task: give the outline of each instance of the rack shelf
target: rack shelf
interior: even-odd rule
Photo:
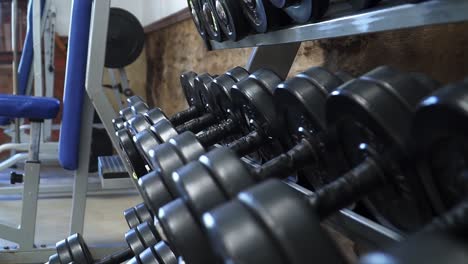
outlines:
[[[298,25],[288,28],[281,29],[263,34],[250,35],[237,42],[229,41],[222,42],[210,41],[211,46],[213,50],[235,48],[252,47],[281,44],[354,35],[399,29],[417,27],[429,25],[468,21],[468,1],[464,0],[433,0],[415,4],[400,4],[396,1],[389,3],[385,2],[381,5],[367,12],[358,14],[352,14],[347,4],[343,2],[332,5],[324,21],[302,25]]]

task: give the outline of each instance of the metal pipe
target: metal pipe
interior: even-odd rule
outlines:
[[[30,135],[31,139],[30,140],[29,157],[29,161],[39,161],[39,154],[40,148],[41,136],[42,122],[32,121],[31,122],[31,128]]]
[[[13,94],[16,95],[18,94],[18,29],[18,0],[12,0],[11,5],[11,19],[12,51],[13,58],[12,65],[12,76]],[[14,119],[14,143],[20,143],[20,128],[19,130],[20,123],[20,119]]]

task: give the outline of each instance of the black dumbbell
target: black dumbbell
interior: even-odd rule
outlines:
[[[206,136],[198,137],[190,133],[184,133],[174,138],[169,142],[159,146],[151,153],[153,166],[159,169],[138,179],[143,199],[152,212],[156,212],[160,207],[174,198],[179,197],[171,176],[172,172],[191,161],[195,160],[201,155],[205,153],[205,149],[213,144],[217,139],[210,136],[209,132]],[[323,107],[327,94],[344,82],[332,73],[320,67],[313,67],[278,86],[274,93],[274,100],[269,101],[290,106],[288,113],[295,117],[302,117],[300,125],[304,125],[304,121],[314,126],[314,132],[323,130],[325,126]],[[281,132],[264,132],[256,130],[247,136],[228,145],[234,154],[241,157],[253,151],[265,141],[263,134],[268,134],[272,136],[276,136],[293,133],[294,128],[290,127],[290,131],[284,129],[280,122],[283,119],[268,119],[257,113],[262,113],[261,108],[255,111],[257,119],[265,120],[263,124],[259,122],[259,128],[272,127],[269,123],[280,124]],[[240,82],[237,86],[243,86]],[[278,130],[278,128],[271,129],[269,130]],[[265,108],[270,112],[269,108]]]
[[[209,2],[214,6],[215,13],[221,29],[228,38],[233,41],[237,41],[246,35],[249,31],[249,27],[246,19],[242,10],[241,4],[239,0],[213,0]]]
[[[80,234],[74,234],[59,242],[57,242],[56,247],[57,253],[53,255],[49,258],[49,264],[63,264],[74,263],[93,264],[94,260],[90,252],[88,247]]]
[[[245,224],[256,225],[256,232],[264,232],[278,241],[290,241],[288,245],[279,243],[282,253],[289,259],[284,263],[300,263],[314,256],[313,250],[306,250],[300,245],[316,245],[314,226],[319,226],[319,220],[327,217],[337,211],[367,196],[368,202],[373,201],[371,196],[378,194],[388,202],[375,209],[384,211],[387,223],[406,231],[419,228],[431,218],[433,213],[427,202],[425,195],[420,193],[421,185],[413,186],[411,180],[417,180],[418,174],[402,174],[403,169],[407,172],[414,167],[406,154],[409,154],[409,135],[412,116],[419,100],[430,92],[436,84],[421,75],[407,75],[395,74],[395,71],[379,70],[347,83],[344,87],[334,92],[327,103],[327,116],[342,123],[344,118],[352,118],[362,126],[366,126],[370,133],[380,132],[378,137],[361,141],[359,151],[363,152],[363,161],[343,176],[319,189],[314,194],[303,196],[278,180],[269,180],[238,195],[236,199],[204,215],[204,222],[214,245],[229,245],[234,237],[230,236],[233,230]],[[228,258],[235,252],[242,256],[244,263],[254,263],[238,246],[230,248],[217,246],[218,254]],[[262,252],[272,245],[259,246],[253,238],[241,241],[246,247],[255,246]],[[385,211],[392,207],[397,199],[410,204],[397,203],[401,212]],[[385,191],[389,187],[400,192],[398,197]],[[376,148],[378,142],[383,142],[388,139],[383,149]],[[370,81],[375,83],[376,78],[380,87],[365,84]],[[373,116],[361,116],[366,108]],[[340,109],[341,115],[334,116],[330,113]],[[235,214],[237,223],[227,220]],[[243,222],[239,217],[239,213],[246,217]],[[228,213],[234,209],[238,210],[233,214]],[[362,111],[358,116],[356,110]],[[399,188],[394,188],[397,183]],[[245,210],[241,214],[239,210]],[[404,214],[410,214],[411,218]]]
[[[125,127],[126,116],[127,117],[131,118],[133,115],[133,113],[131,109],[131,106],[140,102],[144,102],[142,98],[138,96],[133,96],[126,99],[128,107],[125,108],[119,111],[119,117],[116,118],[112,120],[113,126],[115,131],[117,131]]]
[[[289,15],[296,23],[304,23],[310,20],[316,20],[321,18],[326,12],[329,6],[330,2],[329,0],[269,0],[275,7],[283,9],[285,13]]]
[[[201,9],[201,19],[203,24],[205,25],[205,29],[210,39],[214,40],[218,42],[222,42],[224,39],[224,34],[220,26],[219,18],[216,14],[216,8],[213,0],[199,0]]]
[[[269,0],[241,0],[240,3],[245,16],[253,29],[259,33],[265,33],[269,29],[280,26],[288,24],[290,21],[289,17],[280,9],[276,8],[272,4]]]
[[[129,264],[149,264],[153,263],[168,264],[176,264],[181,263],[176,255],[169,245],[168,245],[163,240],[155,245],[146,249],[141,253],[127,262]]]
[[[187,0],[187,5],[191,14],[192,19],[200,35],[203,40],[208,40],[208,35],[206,31],[205,26],[202,21],[202,14],[200,0]]]

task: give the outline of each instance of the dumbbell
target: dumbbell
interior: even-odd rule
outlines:
[[[134,115],[132,111],[131,106],[140,102],[144,103],[143,99],[141,97],[137,96],[133,96],[126,99],[128,107],[125,108],[119,111],[119,117],[112,119],[113,126],[115,131],[117,131],[124,128],[125,126],[126,117],[130,118]]]
[[[209,37],[206,31],[205,26],[202,21],[202,10],[200,2],[200,0],[187,0],[187,5],[191,14],[192,19],[201,37],[205,41],[209,39]]]
[[[270,0],[243,0],[240,1],[243,13],[249,23],[254,30],[259,33],[265,33],[269,29],[276,27],[285,25],[290,22],[290,18],[282,10],[274,7]]]
[[[216,14],[215,8],[214,1],[210,0],[199,0],[201,10],[201,19],[203,24],[205,25],[205,29],[210,39],[214,40],[218,42],[222,42],[224,39],[224,34],[220,26],[219,18]]]
[[[165,116],[163,112],[158,109],[151,110],[151,117],[153,125],[148,128],[149,123],[144,121],[145,117],[140,115],[134,118],[130,123],[130,127],[135,127],[134,132],[140,131],[134,135],[128,130],[122,129],[116,132],[121,147],[124,151],[124,158],[135,173],[134,177],[138,178],[147,173],[150,169],[148,166],[146,154],[155,146],[171,138],[180,132],[188,130],[196,132],[207,127],[220,118],[225,118],[224,112],[215,112],[219,109],[214,105],[216,102],[212,100],[209,87],[211,77],[206,75],[202,77],[198,76],[195,80],[195,89],[197,100],[197,104],[202,105],[210,112],[200,117],[194,119],[175,128],[171,122]],[[234,83],[249,75],[243,68],[237,67],[215,79],[216,87],[223,86],[227,83]],[[167,122],[159,122],[164,119]],[[187,94],[194,93],[187,91]]]
[[[413,172],[414,165],[404,153],[409,154],[409,137],[411,120],[418,101],[432,90],[431,84],[436,84],[420,75],[389,75],[387,72],[380,82],[386,80],[387,86],[366,85],[368,75],[352,81],[332,94],[327,103],[327,117],[333,120],[332,109],[339,105],[346,114],[341,113],[340,118],[357,117],[357,110],[372,109],[373,120],[368,120],[366,127],[380,133],[378,138],[374,137],[373,141],[367,140],[361,141],[359,150],[363,153],[362,162],[340,178],[316,190],[314,194],[302,195],[278,180],[269,180],[239,194],[236,199],[204,215],[203,221],[211,239],[212,245],[216,245],[217,254],[228,259],[235,253],[243,263],[253,263],[257,261],[247,255],[245,249],[231,243],[243,243],[244,248],[256,247],[259,254],[274,245],[270,244],[259,245],[255,239],[234,241],[233,231],[249,225],[252,233],[263,233],[263,236],[273,237],[282,253],[288,260],[283,263],[302,263],[316,254],[309,249],[305,249],[306,245],[315,245],[320,242],[316,238],[314,227],[319,225],[319,220],[327,217],[337,211],[367,196],[367,201],[372,201],[371,196],[378,194],[386,197],[387,205],[375,206],[376,210],[388,210],[398,198],[410,204],[411,208],[397,202],[401,212],[385,213],[387,223],[406,231],[418,229],[432,217],[433,211],[428,205],[425,195],[418,192],[421,188],[420,184],[416,186],[412,185],[412,180],[418,180],[419,174],[402,174],[401,169]],[[399,188],[399,198],[384,189],[394,187],[396,183]],[[388,140],[384,148],[375,149],[377,139],[382,143],[384,138]],[[397,140],[398,133],[407,139]],[[229,219],[235,214],[236,223]],[[414,217],[408,221],[406,213]],[[392,131],[390,140],[388,131]],[[376,125],[376,121],[380,121],[380,125]],[[361,120],[360,125],[366,125]]]
[[[242,10],[241,1],[235,0],[215,0],[211,2],[214,7],[215,13],[218,19],[219,25],[221,29],[229,40],[236,41],[247,35],[250,29],[245,16]]]
[[[73,263],[86,264],[90,264],[95,263],[88,247],[80,234],[74,234],[59,242],[57,242],[56,247],[57,253],[49,257],[49,264],[66,264]]]
[[[329,0],[269,0],[274,7],[283,9],[286,14],[290,17],[297,23],[304,23],[311,20],[316,20],[322,17],[326,12],[329,6],[330,2]]]

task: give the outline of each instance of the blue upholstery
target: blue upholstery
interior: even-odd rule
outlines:
[[[5,126],[10,124],[11,120],[10,118],[6,117],[1,117],[0,115],[0,126]]]
[[[85,86],[88,46],[91,12],[93,0],[74,0],[72,8],[71,21],[69,36],[69,40],[65,81],[63,104],[63,113],[59,144],[59,160],[62,167],[69,170],[76,170],[78,166],[78,161],[80,141],[81,118],[83,101],[85,94]]]
[[[15,95],[0,94],[0,116],[14,118],[42,119],[51,119],[56,117],[58,112],[60,108],[60,101],[54,98],[46,97],[25,96]]]

